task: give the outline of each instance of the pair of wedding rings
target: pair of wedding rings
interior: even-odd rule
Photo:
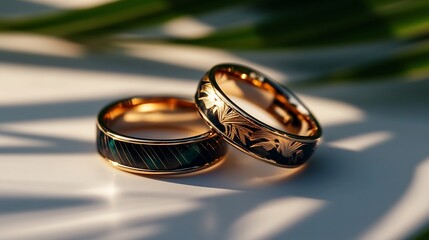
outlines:
[[[176,174],[200,170],[213,165],[221,160],[226,156],[228,144],[255,158],[280,167],[293,168],[303,165],[312,155],[321,136],[321,126],[305,105],[287,88],[271,80],[256,70],[236,64],[221,64],[213,67],[202,78],[198,86],[194,100],[178,97],[136,97],[117,101],[103,108],[98,115],[97,128],[97,151],[112,165],[124,171],[142,174]],[[135,135],[139,128],[149,129],[154,128],[165,130],[173,128],[189,131],[200,129],[200,133],[185,137],[162,139],[143,134]],[[265,121],[263,116],[257,116],[239,104],[241,98],[262,109],[264,114],[269,114],[276,122]]]

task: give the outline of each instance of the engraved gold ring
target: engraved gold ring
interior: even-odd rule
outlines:
[[[322,133],[321,127],[314,116],[295,94],[285,87],[271,80],[260,72],[245,66],[234,64],[221,64],[213,67],[203,76],[198,86],[195,98],[197,108],[200,114],[212,128],[223,136],[225,140],[238,149],[256,158],[277,166],[290,168],[299,166],[305,163],[313,153]],[[245,100],[252,106],[260,109],[272,119],[273,124],[266,121],[244,108],[245,105],[239,104],[240,99]]]
[[[209,128],[200,117],[196,110],[194,102],[190,99],[178,97],[135,97],[117,101],[103,108],[98,115],[97,128],[97,147],[99,154],[115,167],[125,171],[142,174],[171,174],[184,173],[202,169],[213,165],[223,159],[227,151],[227,144],[219,134]],[[161,138],[160,132],[149,134],[154,130],[179,132],[179,135],[166,135]]]

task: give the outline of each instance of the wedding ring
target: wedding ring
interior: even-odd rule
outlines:
[[[200,114],[211,127],[222,135],[227,142],[247,154],[264,161],[282,167],[297,167],[305,163],[313,153],[322,132],[319,123],[306,106],[287,88],[271,80],[256,70],[244,66],[233,64],[221,64],[215,66],[204,75],[199,84],[195,97],[197,108]],[[268,115],[273,122],[269,123],[250,111],[254,108],[263,109],[262,113]],[[244,110],[245,105],[239,104],[239,100],[246,100],[251,105]]]
[[[220,161],[226,155],[227,145],[220,135],[209,128],[200,117],[195,108],[194,102],[189,99],[177,97],[134,97],[112,103],[101,110],[98,116],[97,127],[97,146],[99,154],[115,167],[125,171],[142,174],[171,174],[184,173],[203,169]]]

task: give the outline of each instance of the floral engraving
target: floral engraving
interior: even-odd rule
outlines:
[[[200,88],[200,94],[198,99],[202,101],[207,111],[214,115],[218,120],[220,124],[224,126],[224,134],[230,139],[237,139],[244,145],[250,144],[250,148],[261,147],[267,152],[275,149],[279,154],[288,159],[289,162],[293,163],[297,163],[298,160],[304,157],[304,153],[302,147],[305,144],[272,134],[265,129],[262,129],[258,126],[247,120],[236,111],[225,104],[217,95],[213,86],[209,83],[207,79],[203,79],[203,83]]]
[[[244,146],[250,138],[250,134],[253,132],[251,124],[242,117],[236,112],[223,103],[216,94],[211,84],[204,81],[205,82],[201,87],[200,93],[204,93],[204,96],[197,98],[203,101],[205,108],[215,114],[219,122],[219,123],[223,125],[225,129],[225,133],[230,139],[234,139],[236,136]]]
[[[234,139],[236,137],[245,145],[250,138],[251,133],[253,132],[252,125],[242,117],[235,111],[225,105],[224,104],[218,113],[218,117],[219,121],[225,128],[225,133],[230,139]]]
[[[219,107],[223,106],[224,105],[223,103],[218,97],[215,92],[215,91],[211,85],[212,84],[206,83],[201,86],[200,93],[204,93],[206,95],[198,98],[198,99],[203,101],[204,104],[206,109],[212,109],[211,111],[214,113],[216,113]]]
[[[299,142],[290,140],[285,138],[277,137],[271,134],[267,134],[265,130],[257,130],[252,135],[252,141],[259,141],[250,147],[263,147],[267,151],[274,149],[283,156],[295,163],[297,162],[297,160],[303,157],[303,150],[299,149],[305,144]],[[261,139],[264,141],[260,141]]]

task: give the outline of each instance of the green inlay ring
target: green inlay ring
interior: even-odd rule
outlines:
[[[98,115],[97,124],[97,149],[99,154],[104,158],[113,166],[125,171],[141,174],[162,174],[160,175],[185,173],[204,169],[215,164],[225,157],[227,150],[227,143],[222,139],[221,135],[208,128],[206,132],[184,138],[170,139],[154,139],[144,138],[127,135],[112,127],[112,123],[119,118],[130,111],[136,111],[140,109],[150,109],[151,113],[157,112],[157,108],[172,112],[186,109],[194,112],[196,117],[203,122],[199,117],[195,104],[191,99],[172,96],[153,96],[151,97],[136,97],[119,100],[112,103],[103,108]],[[141,114],[145,115],[144,110]]]

